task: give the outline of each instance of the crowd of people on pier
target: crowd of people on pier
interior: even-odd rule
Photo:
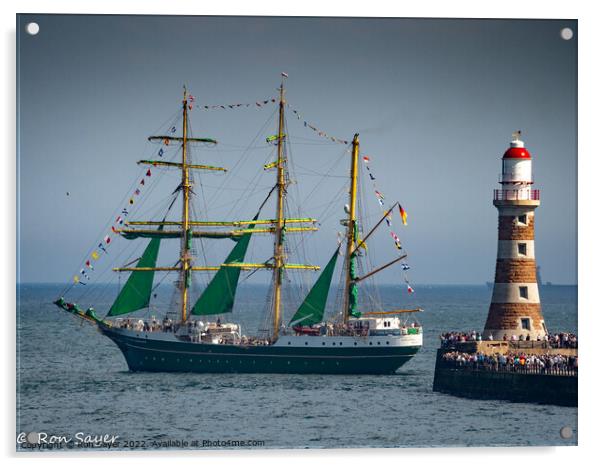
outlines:
[[[518,336],[514,334],[509,335],[505,334],[502,339],[503,341],[516,342],[540,342],[541,347],[558,348],[578,348],[578,342],[577,337],[574,333],[562,332],[560,333],[539,335],[533,340],[530,335],[525,336],[521,335]],[[442,347],[447,347],[452,346],[456,343],[487,340],[494,341],[493,335],[489,334],[485,339],[480,332],[474,331],[468,332],[448,332],[441,334],[440,338]]]
[[[578,368],[578,357],[574,355],[548,354],[508,353],[507,354],[499,353],[488,355],[481,352],[471,353],[467,353],[456,351],[450,351],[442,355],[442,361],[448,364],[458,366],[471,367],[475,369],[479,369],[499,371],[524,371],[546,373],[565,372],[576,373]]]

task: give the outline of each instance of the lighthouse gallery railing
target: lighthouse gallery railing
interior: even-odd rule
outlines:
[[[536,189],[536,190],[517,189],[515,190],[495,189],[493,194],[494,194],[494,201],[527,200],[540,200],[540,191]]]

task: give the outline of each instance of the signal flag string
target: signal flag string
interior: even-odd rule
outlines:
[[[255,108],[261,108],[271,103],[276,103],[276,98],[268,98],[270,99],[261,100],[251,103],[236,103],[232,104],[212,105],[197,105],[194,107],[204,110],[223,110],[254,107]],[[192,102],[194,102],[194,96],[189,97],[193,97]]]
[[[388,211],[385,207],[385,197],[379,189],[377,188],[376,179],[370,168],[370,163],[371,161],[370,156],[361,156],[370,178],[375,195],[380,206],[385,215]],[[401,253],[403,250],[400,239],[393,229],[391,213],[385,216],[385,220],[389,228],[389,232],[394,242],[396,249]],[[414,293],[414,290],[410,284],[407,272],[411,268],[405,261],[401,263],[402,277],[407,287],[407,292],[410,294]],[[399,214],[403,225],[407,225],[407,213],[398,201]]]
[[[292,107],[287,103],[287,107],[295,114],[298,120],[302,120],[304,127],[308,128],[316,133],[320,136],[324,138],[328,139],[334,142],[346,145],[350,144],[348,140],[343,140],[330,135],[320,129],[314,125],[303,119],[301,113]]]
[[[122,226],[129,213],[129,207],[125,206],[120,213],[112,223],[110,232],[106,234],[103,238],[93,250],[89,258],[86,258],[84,265],[79,271],[79,274],[74,275],[73,280],[74,284],[87,285],[91,279],[88,273],[94,271],[94,261],[98,261],[104,254],[108,254],[108,248],[113,242],[113,236],[120,236],[116,226]],[[136,198],[142,194],[142,189],[149,184],[149,178],[153,175],[149,168],[137,184],[136,188],[129,198],[128,202],[128,206],[132,205],[136,202]],[[82,281],[82,277],[87,281]]]

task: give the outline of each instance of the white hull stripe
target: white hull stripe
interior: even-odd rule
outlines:
[[[135,345],[128,343],[124,343],[127,347],[145,351],[149,351],[161,353],[168,353],[181,354],[193,357],[197,357],[211,358],[215,356],[228,357],[257,358],[280,358],[325,359],[359,359],[382,358],[390,358],[411,357],[415,354],[381,355],[366,355],[356,356],[334,355],[295,355],[273,354],[252,354],[230,353],[218,353],[214,352],[208,353],[193,353],[182,351],[151,348]],[[403,347],[406,348],[415,348],[418,350],[421,346],[417,346],[413,347]]]

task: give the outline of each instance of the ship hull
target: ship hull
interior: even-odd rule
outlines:
[[[421,344],[411,345],[380,347],[317,346],[309,347],[269,345],[231,345],[187,342],[170,339],[169,335],[165,338],[141,336],[100,325],[99,330],[119,347],[131,371],[158,372],[233,373],[361,374],[392,374],[412,358],[420,348]]]

